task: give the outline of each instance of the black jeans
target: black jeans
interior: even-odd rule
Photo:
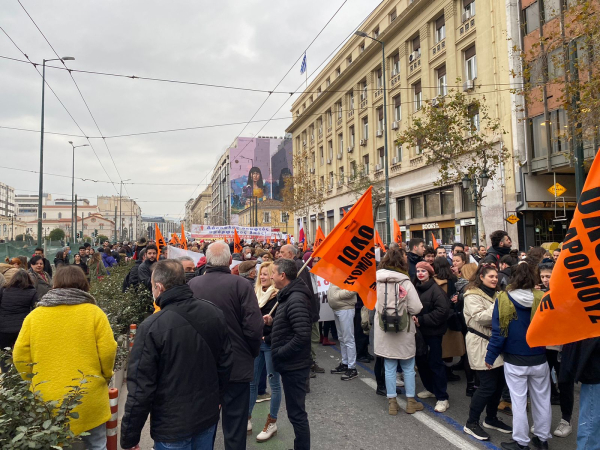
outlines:
[[[369,345],[369,335],[365,334],[362,328],[361,323],[361,318],[360,309],[355,309],[354,322],[354,333],[356,349],[357,358],[366,357],[369,353],[368,349]]]
[[[479,377],[479,387],[475,392],[471,400],[468,423],[479,422],[480,416],[484,409],[486,409],[486,419],[493,419],[497,417],[498,406],[500,401],[505,384],[504,371],[502,366],[497,368],[489,370],[480,370],[476,371]]]
[[[574,381],[561,382],[559,381],[558,385],[560,404],[562,419],[570,423],[571,421],[574,403]],[[558,351],[552,350],[546,350],[546,354],[550,370],[554,367],[558,379],[560,380],[560,364],[558,361]],[[551,379],[552,394],[554,395],[556,391],[556,387]]]
[[[442,336],[423,336],[425,343],[428,348],[427,355],[416,356],[416,362],[421,380],[425,388],[429,391],[433,393],[438,401],[448,399],[447,386],[446,367],[442,359]]]
[[[303,369],[285,372],[280,372],[284,393],[288,418],[293,427],[295,435],[294,444],[294,450],[310,450],[310,430],[308,418],[305,407],[306,387],[306,381],[309,375],[310,367]]]
[[[0,333],[0,351],[8,347],[13,348],[16,341],[19,333]],[[0,370],[4,373],[8,372],[10,365],[5,364],[4,360],[0,358]]]
[[[247,425],[248,419],[248,407],[250,399],[250,382],[245,382],[241,383],[235,382],[229,382],[223,396],[222,411],[222,425],[225,450],[246,450]]]
[[[328,339],[330,331],[331,331],[331,335],[334,340],[338,340],[338,336],[337,329],[335,323],[335,321],[324,321],[322,325],[322,333],[323,337]]]

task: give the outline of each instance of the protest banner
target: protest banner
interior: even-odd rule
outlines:
[[[190,251],[185,249],[172,246],[168,246],[167,259],[176,259],[180,257],[185,256],[191,257],[194,261],[195,265],[197,265],[200,259],[204,256],[202,253]]]
[[[320,316],[319,321],[330,321],[334,320],[334,315],[332,310],[328,303],[327,294],[330,283],[326,280],[320,277],[317,277],[317,282],[318,294],[320,306]]]
[[[253,239],[260,240],[264,239],[265,235],[273,235],[273,229],[270,227],[245,227],[232,225],[218,226],[193,224],[191,227],[191,237],[195,239],[232,239],[234,235],[234,231],[236,231],[241,239]]]
[[[596,157],[588,175],[576,209],[562,246],[562,250],[553,270],[550,281],[550,290],[544,295],[529,327],[527,335],[527,342],[531,347],[540,346],[560,345],[600,336],[600,164],[600,159]]]

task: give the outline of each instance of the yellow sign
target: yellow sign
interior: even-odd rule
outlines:
[[[548,189],[548,193],[549,191],[553,196],[558,197],[562,196],[566,191],[567,189],[563,186],[557,182]]]
[[[520,220],[516,215],[512,214],[505,219],[508,223],[513,224],[517,223]]]

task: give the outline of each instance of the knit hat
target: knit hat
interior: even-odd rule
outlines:
[[[430,264],[424,261],[422,261],[416,264],[416,269],[420,269],[418,268],[424,269],[428,271],[430,277],[433,277],[434,275],[434,270]]]
[[[256,266],[257,262],[256,260],[252,260],[250,261],[246,261],[240,264],[239,265],[239,271],[240,275],[249,273]]]

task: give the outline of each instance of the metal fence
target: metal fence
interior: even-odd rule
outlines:
[[[6,241],[0,244],[0,262],[4,262],[7,257],[10,258],[20,256],[25,256],[30,259],[34,254],[37,243],[35,240],[30,239],[25,241]],[[44,254],[48,260],[53,261],[54,258],[57,252],[63,250],[65,244],[60,241],[53,241],[47,240],[43,242]]]

